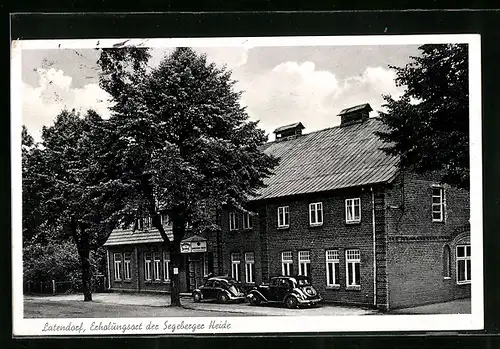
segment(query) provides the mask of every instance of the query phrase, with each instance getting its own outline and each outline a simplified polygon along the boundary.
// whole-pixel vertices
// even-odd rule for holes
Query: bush
[[[49,284],[54,280],[59,283],[65,283],[60,288],[69,291],[81,291],[82,283],[81,265],[77,249],[74,243],[67,241],[59,241],[46,244],[38,243],[27,245],[23,248],[23,275],[25,283],[30,282],[38,286],[41,282]],[[106,256],[105,249],[101,247],[96,251],[92,251],[90,255],[91,269],[91,273],[93,280],[97,274],[104,274],[106,266]],[[95,279],[91,282],[95,285]]]

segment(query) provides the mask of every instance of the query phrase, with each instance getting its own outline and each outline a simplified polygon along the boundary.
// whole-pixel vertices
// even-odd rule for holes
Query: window
[[[122,257],[121,253],[114,253],[114,277],[116,281],[121,281],[122,279]]]
[[[346,223],[357,223],[361,221],[360,200],[360,198],[353,198],[351,199],[346,199]]]
[[[292,252],[290,251],[284,251],[286,252],[282,252],[282,275],[287,276],[291,276],[292,272],[293,259]]]
[[[278,207],[278,227],[281,228],[289,227],[289,206],[285,206],[281,207]]]
[[[355,249],[346,250],[346,281],[347,287],[356,287],[356,288],[360,286],[360,254],[359,250]]]
[[[157,280],[161,280],[160,273],[160,268],[161,264],[160,253],[155,251],[154,253],[153,251],[153,279],[159,281]]]
[[[471,250],[470,245],[458,245],[456,249],[457,255],[457,284],[466,284],[471,282]]]
[[[229,230],[231,231],[238,230],[238,223],[237,216],[235,212],[230,212],[229,215]]]
[[[441,187],[433,187],[432,190],[432,221],[435,222],[440,222],[444,221],[445,206],[445,202],[444,189]]]
[[[247,212],[246,211],[243,215],[243,229],[252,229],[253,227],[252,220],[252,216]]]
[[[170,273],[169,275],[170,269],[169,271],[170,265],[170,256],[169,252],[165,251],[163,251],[163,278],[165,282],[170,281]]]
[[[298,252],[299,270],[299,275],[310,276],[310,252],[308,251],[300,251]]]
[[[144,255],[144,269],[145,267],[144,273],[144,277],[146,281],[150,281],[151,279],[151,253],[149,252],[145,252]]]
[[[339,263],[338,250],[326,250],[326,270],[327,282],[327,286],[340,286],[339,269]]]
[[[131,278],[131,253],[129,252],[125,252],[124,255],[124,276],[125,280],[130,280]]]
[[[237,281],[240,281],[240,268],[239,270],[240,262],[240,254],[238,253],[232,253],[231,256],[231,277]]]
[[[254,283],[255,281],[255,271],[254,264],[255,262],[254,257],[254,253],[252,252],[246,252],[245,255],[245,282],[248,283]]]
[[[443,277],[447,279],[449,279],[451,275],[451,254],[450,247],[447,245],[445,245],[443,249]]]
[[[323,223],[323,215],[322,204],[323,203],[320,202],[316,203],[311,203],[309,206],[309,210],[310,224],[311,226],[318,225],[322,225]]]
[[[161,224],[165,226],[171,226],[172,224],[170,218],[166,213],[162,213],[160,217],[161,220]]]

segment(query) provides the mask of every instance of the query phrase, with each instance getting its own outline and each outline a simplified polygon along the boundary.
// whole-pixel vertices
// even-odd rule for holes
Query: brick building
[[[339,115],[342,121],[339,126],[304,134],[301,122],[275,129],[276,140],[266,144],[262,151],[281,158],[273,176],[265,180],[266,185],[247,206],[247,212],[226,208],[220,218],[221,232],[213,236],[191,236],[184,242],[186,246],[181,286],[187,291],[200,283],[204,274],[211,272],[230,275],[249,287],[269,280],[271,276],[302,274],[308,275],[325,300],[336,303],[374,306],[384,309],[410,306],[461,298],[470,297],[471,266],[469,216],[469,192],[440,183],[433,174],[419,175],[401,170],[398,157],[387,155],[382,149],[384,145],[374,133],[385,129],[380,120],[367,117],[372,107],[365,104],[343,110]],[[168,280],[160,274],[168,260],[159,247],[161,240],[158,232],[141,233],[118,231],[112,233],[106,245],[109,249],[110,285],[112,289],[124,289],[125,282],[112,277],[120,269],[126,254],[133,271],[127,289],[168,291]],[[145,281],[150,263],[156,276],[161,280]],[[195,242],[204,246],[196,252]]]

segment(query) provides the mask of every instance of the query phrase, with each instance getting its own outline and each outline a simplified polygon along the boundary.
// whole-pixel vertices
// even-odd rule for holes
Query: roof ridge
[[[300,137],[289,139],[280,140],[279,142],[276,142],[276,140],[268,142],[265,143],[266,146],[276,143],[284,143],[298,139],[301,139],[310,135],[338,128],[347,129],[354,126],[366,124],[368,122],[372,122],[376,120],[381,122],[381,118],[378,116],[373,116],[375,117],[370,117],[365,121],[352,124],[344,126],[340,125],[341,124],[325,128],[319,130],[315,130],[307,133],[303,133]]]

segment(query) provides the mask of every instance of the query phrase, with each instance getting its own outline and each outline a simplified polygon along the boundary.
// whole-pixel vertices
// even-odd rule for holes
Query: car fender
[[[217,294],[217,298],[221,293],[225,293],[229,298],[232,298],[233,297],[229,291],[225,289],[219,289],[218,293]]]
[[[248,296],[252,295],[260,298],[261,300],[268,301],[268,300],[262,293],[255,289],[249,291],[247,296]]]
[[[303,298],[296,293],[292,291],[292,292],[287,293],[284,297],[283,299],[283,303],[285,303],[285,300],[289,297],[291,296],[297,299],[297,301],[299,301]]]

